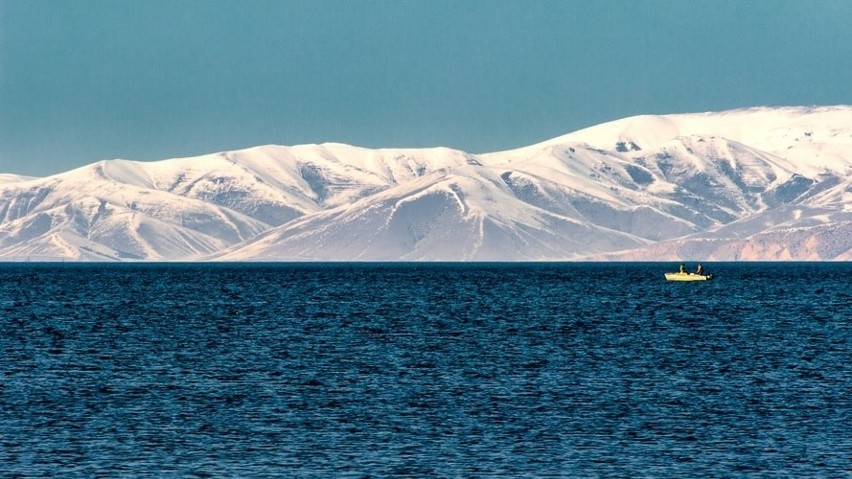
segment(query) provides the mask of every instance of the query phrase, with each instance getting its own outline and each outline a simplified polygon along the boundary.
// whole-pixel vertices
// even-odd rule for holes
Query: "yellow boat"
[[[707,281],[713,278],[712,274],[700,274],[684,272],[670,272],[665,274],[665,279],[668,281]]]

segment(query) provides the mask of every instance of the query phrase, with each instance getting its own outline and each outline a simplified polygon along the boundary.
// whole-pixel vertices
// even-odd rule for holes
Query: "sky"
[[[0,0],[0,173],[46,176],[105,159],[160,160],[269,144],[344,143],[373,148],[446,146],[477,154],[529,145],[595,124],[635,115],[714,111],[753,106],[852,104],[852,0],[765,1],[593,0],[369,0],[239,1],[209,0]]]

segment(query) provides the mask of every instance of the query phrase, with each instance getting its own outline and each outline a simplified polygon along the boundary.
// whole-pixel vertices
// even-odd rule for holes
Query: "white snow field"
[[[0,261],[544,261],[577,260],[852,260],[852,106],[828,107],[765,107],[710,113],[638,116],[601,124],[520,149],[476,155],[450,149],[368,149],[340,144],[259,147],[196,157],[147,162],[110,159],[42,179],[0,174]]]

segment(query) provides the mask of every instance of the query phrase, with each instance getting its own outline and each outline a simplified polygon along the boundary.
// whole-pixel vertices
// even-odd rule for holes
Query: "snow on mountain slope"
[[[302,145],[292,147],[266,146],[193,158],[177,159],[147,164],[137,163],[136,167],[143,168],[155,188],[229,207],[272,225],[278,225],[302,215],[351,202],[400,182],[405,182],[438,168],[462,165],[469,161],[469,155],[459,151],[446,149],[416,150],[373,150],[338,144]]]
[[[638,116],[599,125],[520,149],[477,155],[450,149],[369,149],[341,144],[270,146],[155,162],[103,161],[44,179],[0,174],[0,258],[8,260],[460,260],[558,260],[592,258],[665,259],[695,255],[708,258],[841,259],[851,255],[845,241],[852,210],[852,106],[756,108],[714,113]]]
[[[27,176],[11,174],[0,174],[0,187],[8,184],[27,181],[35,180],[37,178]]]
[[[646,242],[631,235],[591,225],[515,200],[512,192],[495,172],[480,166],[468,166],[439,171],[364,199],[354,204],[337,208],[290,223],[266,233],[254,241],[215,258],[223,260],[347,260],[441,260],[452,259],[469,261],[522,260],[573,259],[578,251],[594,250],[603,251],[640,245]]]
[[[119,160],[103,161],[44,179],[23,182],[12,174],[9,182],[0,186],[0,257],[12,259],[101,259],[192,260],[253,237],[263,231],[301,216],[353,201],[440,168],[467,164],[472,161],[469,154],[443,148],[428,150],[371,150],[343,145],[328,144],[291,147],[268,146],[191,158],[174,159],[148,163]]]
[[[852,177],[840,182],[833,175],[827,180],[800,197],[801,201],[781,205],[727,224],[714,230],[702,232],[636,249],[591,257],[589,259],[646,260],[663,259],[674,260],[681,259],[770,261],[779,260],[852,260]]]
[[[774,190],[796,178],[791,165],[779,158],[733,141],[717,138],[680,137],[660,144],[656,150],[609,151],[582,145],[551,143],[536,149],[527,149],[488,155],[484,160],[493,167],[509,171],[508,177],[536,178],[538,182],[551,181],[560,192],[537,196],[562,197],[558,204],[572,206],[589,221],[656,240],[682,235],[727,223],[745,214],[752,214],[787,199]],[[529,179],[524,191],[516,191],[520,199],[535,202],[529,193]],[[624,222],[629,219],[634,220],[631,227]],[[646,218],[635,218],[644,211]]]
[[[187,259],[211,253],[231,244],[253,237],[269,227],[240,213],[189,198],[179,198],[172,194],[114,182],[98,175],[100,164],[42,180],[28,182],[4,188],[0,195],[0,257],[24,259],[93,259],[90,253],[95,251],[98,259],[145,259],[168,260]]]
[[[646,115],[627,118],[583,129],[545,142],[540,145],[557,144],[584,143],[594,147],[609,150],[640,150],[657,149],[664,143],[678,137],[694,136],[699,137],[722,137],[783,158],[796,165],[800,174],[811,175],[820,173],[826,169],[847,174],[852,166],[848,153],[852,147],[852,130],[849,123],[852,106],[829,106],[824,107],[760,107],[721,112],[663,115]]]

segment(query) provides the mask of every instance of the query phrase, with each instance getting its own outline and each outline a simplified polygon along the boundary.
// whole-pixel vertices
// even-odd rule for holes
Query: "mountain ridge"
[[[147,162],[105,160],[44,178],[0,174],[0,261],[539,261],[684,259],[849,260],[852,251],[852,185],[852,106],[826,107],[761,107],[715,112],[635,116],[600,124],[518,149],[477,155],[449,148],[366,148],[336,143],[291,146],[269,145],[192,157]]]

